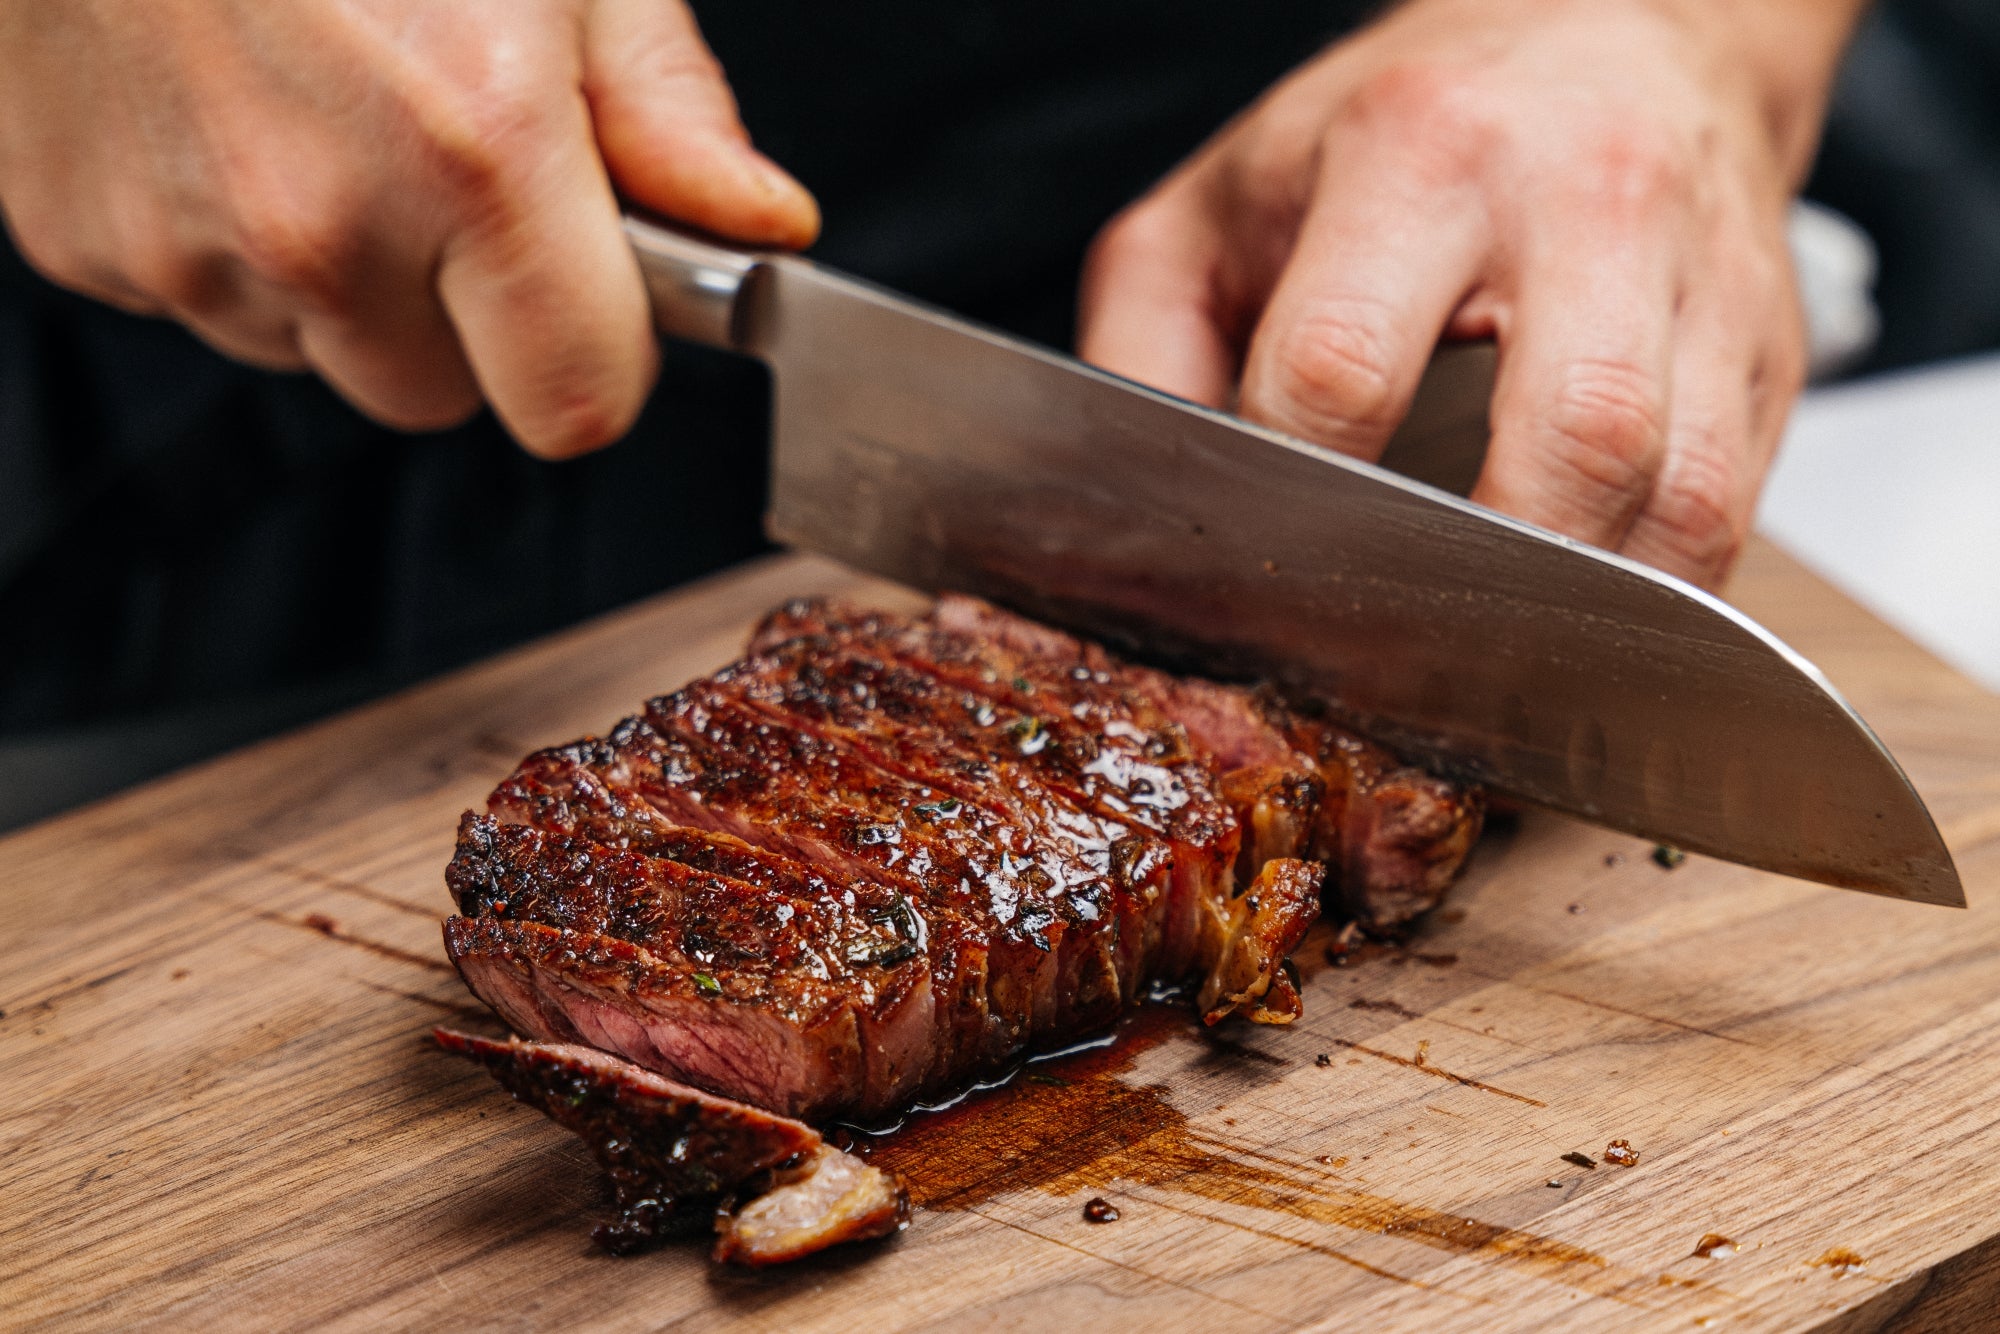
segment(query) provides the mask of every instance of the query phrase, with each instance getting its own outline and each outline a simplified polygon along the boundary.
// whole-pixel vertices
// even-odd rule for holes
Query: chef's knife
[[[1169,664],[1232,678],[1262,677],[1330,698],[1364,730],[1450,773],[1644,837],[1771,871],[1917,901],[1964,906],[1958,874],[1928,812],[1891,755],[1813,666],[1747,617],[1681,581],[1485,509],[1433,487],[1137,385],[1045,349],[1001,335],[794,256],[741,252],[628,218],[661,330],[765,360],[773,381],[771,535],[911,586],[972,592]],[[1471,353],[1435,364],[1403,444],[1447,474],[1466,465],[1438,441],[1484,440],[1483,377]]]

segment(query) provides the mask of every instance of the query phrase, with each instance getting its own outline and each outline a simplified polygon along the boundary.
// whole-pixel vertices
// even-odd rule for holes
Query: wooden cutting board
[[[1483,843],[1461,887],[1408,946],[1327,964],[1321,939],[1302,952],[1308,1014],[1292,1029],[1233,1027],[1205,1036],[1176,1016],[1145,1015],[1118,1048],[1048,1067],[877,1152],[909,1173],[922,1207],[896,1241],[765,1274],[713,1270],[695,1245],[615,1261],[587,1241],[602,1189],[577,1144],[423,1041],[430,1024],[480,1020],[440,952],[441,878],[457,816],[529,749],[604,727],[643,699],[733,657],[755,617],[786,596],[823,590],[906,604],[910,596],[804,558],[764,562],[0,842],[0,1325],[340,1328],[1031,1328],[1495,1330],[1992,1328],[2000,1318],[2000,705],[1766,547],[1756,549],[1733,590],[1738,602],[1824,666],[1901,757],[1938,816],[1973,900],[1965,913],[1829,890],[1696,858],[1669,872],[1638,841],[1553,817],[1529,817]],[[1695,1257],[1710,1232],[1739,1243],[1735,1255]],[[1090,1197],[1116,1205],[1118,1222],[1085,1221]],[[1636,1166],[1604,1161],[1613,1139],[1630,1141]]]

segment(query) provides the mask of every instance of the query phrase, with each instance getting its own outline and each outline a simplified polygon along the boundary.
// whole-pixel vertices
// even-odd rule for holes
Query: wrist
[[[1419,34],[1473,54],[1499,52],[1530,38],[1574,36],[1613,64],[1663,60],[1680,65],[1716,102],[1733,107],[1735,116],[1755,122],[1772,163],[1794,189],[1810,168],[1832,83],[1845,48],[1868,0],[1403,0],[1374,25],[1373,36],[1387,36],[1390,29]]]
[[[1789,187],[1797,189],[1811,168],[1833,83],[1850,37],[1867,7],[1867,0],[1648,0],[1689,32],[1717,62],[1719,79],[1738,82],[1759,117]]]

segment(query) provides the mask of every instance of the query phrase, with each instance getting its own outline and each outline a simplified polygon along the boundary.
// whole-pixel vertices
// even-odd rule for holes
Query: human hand
[[[266,368],[315,370],[362,411],[402,429],[436,429],[467,417],[485,399],[527,449],[554,458],[605,445],[629,428],[653,380],[657,351],[638,268],[620,229],[617,197],[743,243],[798,247],[815,236],[818,210],[804,189],[750,147],[727,86],[682,0],[61,0],[0,1],[0,211],[24,256],[53,280],[131,311],[175,317],[223,352]]]
[[[1757,494],[1805,371],[1804,337],[1785,238],[1785,205],[1809,161],[1832,70],[1858,7],[1854,0],[1414,0],[1296,71],[1103,231],[1085,269],[1079,335],[1081,356],[1132,378],[1372,461],[1402,418],[1437,339],[1495,337],[1501,350],[1490,449],[1472,499],[1708,585],[1720,583],[1745,540]]]

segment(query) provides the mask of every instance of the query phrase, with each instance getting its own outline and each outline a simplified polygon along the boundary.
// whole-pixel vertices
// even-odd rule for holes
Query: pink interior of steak
[[[1315,917],[1323,881],[1365,922],[1387,926],[1433,903],[1477,834],[1478,800],[1321,721],[1300,717],[1256,691],[1173,678],[972,599],[947,597],[924,619],[873,615],[818,603],[789,604],[764,624],[746,660],[658,700],[608,735],[532,755],[463,826],[451,881],[463,915],[447,927],[447,947],[472,987],[524,1033],[597,1045],[693,1084],[805,1116],[878,1115],[1106,1022],[1152,981],[1196,981],[1204,1017],[1288,1021],[1299,1005],[1283,961]]]

